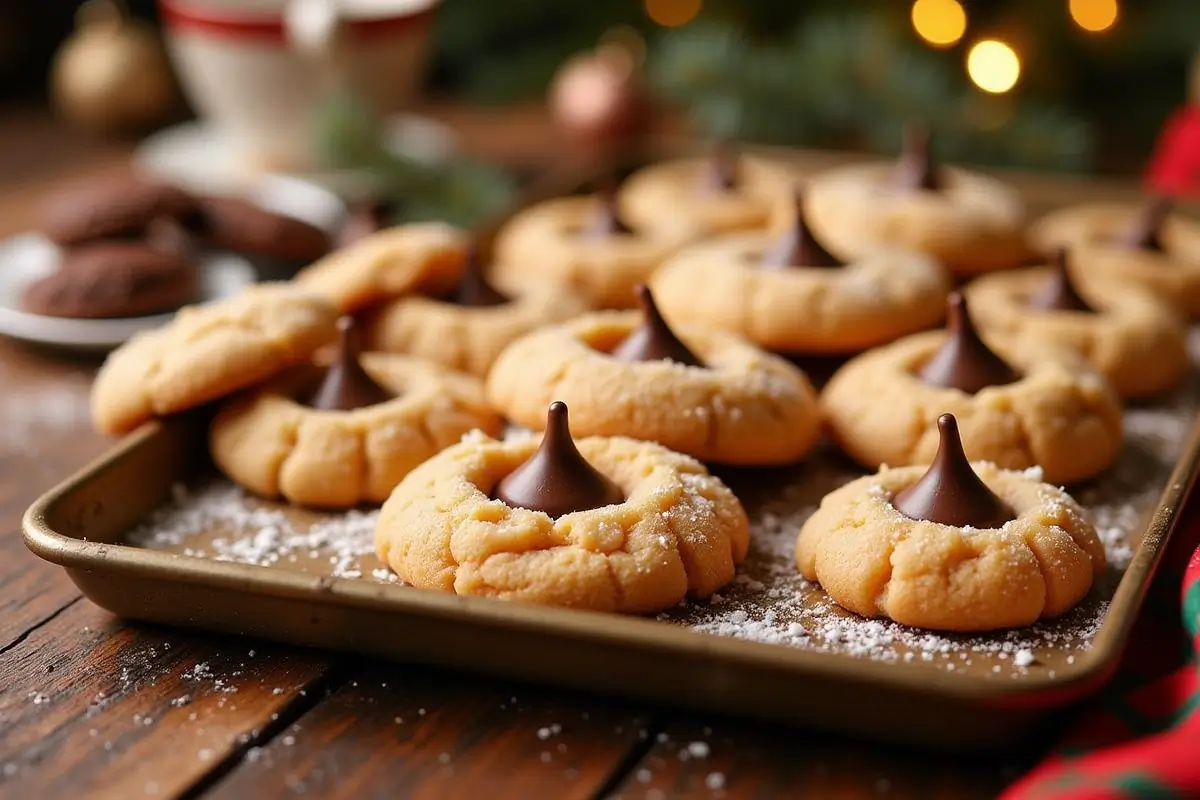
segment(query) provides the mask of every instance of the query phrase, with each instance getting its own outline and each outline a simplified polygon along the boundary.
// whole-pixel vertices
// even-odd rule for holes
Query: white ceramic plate
[[[58,255],[57,247],[39,234],[29,233],[16,236],[0,242],[0,334],[32,342],[83,351],[102,352],[115,348],[139,331],[156,327],[170,321],[174,313],[115,319],[76,319],[52,317],[30,313],[21,309],[19,303],[21,293],[26,285],[54,271]],[[200,299],[209,300],[234,294],[254,281],[254,270],[244,259],[230,254],[215,253],[200,259]]]
[[[257,181],[261,174],[247,167],[213,125],[199,120],[169,127],[147,138],[140,144],[133,157],[134,166],[139,172],[201,192],[219,192],[240,191]],[[456,148],[454,133],[440,122],[419,115],[397,114],[388,119],[384,133],[386,146],[394,153],[424,163],[434,164],[443,162],[452,156]],[[362,191],[363,176],[352,171],[323,171],[298,174],[291,176],[345,194],[353,194]]]
[[[86,352],[103,352],[115,348],[140,331],[157,327],[171,320],[173,313],[118,319],[70,319],[33,314],[20,309],[20,296],[25,286],[52,272],[59,256],[56,245],[37,233],[25,233],[0,241],[0,334],[32,342]],[[279,176],[263,176],[241,194],[267,209],[292,216],[331,231],[335,230],[345,212],[344,206],[337,196],[318,186],[301,180]],[[249,262],[235,254],[216,251],[201,255],[196,263],[200,274],[200,302],[233,295],[255,281],[256,273]]]

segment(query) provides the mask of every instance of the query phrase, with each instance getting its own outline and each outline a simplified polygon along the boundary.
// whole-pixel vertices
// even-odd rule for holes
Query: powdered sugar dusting
[[[269,567],[279,565],[341,578],[365,578],[385,582],[397,582],[395,574],[381,567],[374,554],[374,531],[379,511],[352,510],[338,515],[306,512],[253,498],[229,482],[216,481],[192,493],[177,484],[171,500],[126,536],[131,544],[152,549],[176,550],[186,555]]]

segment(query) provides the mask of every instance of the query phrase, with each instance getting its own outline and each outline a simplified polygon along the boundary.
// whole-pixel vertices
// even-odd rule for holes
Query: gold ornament
[[[169,61],[153,27],[130,16],[121,0],[90,0],[77,11],[75,32],[65,41],[56,54],[51,74],[51,96],[59,112],[71,123],[96,132],[123,132],[144,129],[167,119],[177,108],[178,92]]]

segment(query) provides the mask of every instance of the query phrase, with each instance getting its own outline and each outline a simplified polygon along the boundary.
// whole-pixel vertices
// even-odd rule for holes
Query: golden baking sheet
[[[750,555],[732,583],[709,600],[691,602],[656,617],[659,621],[709,635],[726,636],[845,657],[916,665],[973,679],[1010,680],[1067,675],[1087,655],[1190,432],[1200,396],[1200,379],[1194,369],[1188,380],[1157,404],[1131,408],[1125,415],[1126,443],[1117,463],[1099,479],[1072,489],[1101,534],[1109,559],[1109,569],[1085,601],[1064,618],[997,634],[961,636],[933,633],[879,620],[865,620],[838,608],[822,590],[798,576],[792,556],[797,530],[825,494],[863,473],[828,448],[789,470],[733,471],[722,473],[749,510],[752,533]],[[175,484],[172,499],[123,538],[129,545],[191,556],[334,578],[397,583],[396,578],[374,556],[373,537],[376,509],[322,514],[254,498],[223,478],[210,477],[194,485]],[[1192,336],[1193,352],[1200,357],[1200,333]]]

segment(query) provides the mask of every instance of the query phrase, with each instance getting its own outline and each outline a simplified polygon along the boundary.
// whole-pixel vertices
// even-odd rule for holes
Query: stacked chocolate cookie
[[[330,248],[327,233],[305,222],[268,211],[235,197],[196,196],[177,187],[162,182],[132,177],[116,177],[71,187],[50,200],[42,213],[41,232],[61,250],[55,271],[26,287],[21,296],[22,307],[31,312],[47,316],[100,319],[139,316],[174,310],[197,299],[200,283],[196,260],[203,249],[229,250],[251,258],[288,263],[291,271],[320,257]]]

